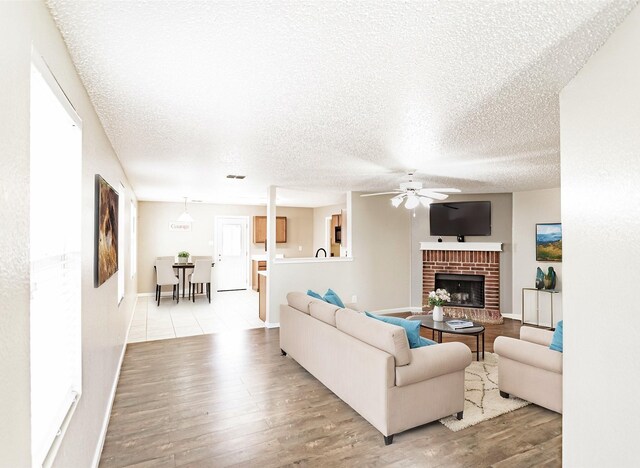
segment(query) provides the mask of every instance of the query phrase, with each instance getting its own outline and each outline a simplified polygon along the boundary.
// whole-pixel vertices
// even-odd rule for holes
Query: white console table
[[[544,293],[549,294],[551,319],[549,328],[554,329],[554,294],[558,294],[561,292],[557,290],[540,289],[534,288],[522,288],[522,317],[521,321],[523,326],[528,323],[533,325],[540,326],[539,319],[540,312],[539,308],[540,302],[540,293]],[[525,322],[525,291],[536,291],[536,322]]]

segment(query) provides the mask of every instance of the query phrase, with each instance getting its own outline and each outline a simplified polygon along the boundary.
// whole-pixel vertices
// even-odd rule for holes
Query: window
[[[30,345],[32,466],[42,466],[46,459],[53,457],[81,393],[81,187],[82,135],[80,121],[42,59],[33,53],[31,72],[30,194]]]
[[[131,228],[130,236],[130,262],[131,278],[133,278],[137,271],[137,225],[136,227],[137,220],[137,209],[135,204],[133,200],[131,200],[130,205],[130,230]]]
[[[125,215],[125,188],[123,184],[119,182],[118,213],[118,237],[119,241],[118,252],[118,270],[117,274],[118,282],[118,304],[123,300],[125,293],[125,277],[124,258],[125,254],[124,243],[125,236],[124,235],[125,225],[124,221]]]

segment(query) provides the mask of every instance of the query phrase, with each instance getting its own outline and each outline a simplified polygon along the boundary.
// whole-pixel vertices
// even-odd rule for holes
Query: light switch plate
[[[357,295],[352,295],[351,300],[352,303],[357,303]]]

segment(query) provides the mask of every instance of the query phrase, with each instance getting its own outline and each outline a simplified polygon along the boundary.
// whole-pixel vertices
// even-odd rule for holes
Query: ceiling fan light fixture
[[[401,195],[399,195],[392,198],[391,197],[391,202],[393,206],[397,208],[398,207],[400,206],[403,200],[403,196]]]
[[[425,197],[420,197],[419,200],[423,207],[424,206],[425,208],[429,207],[433,200],[429,198]]]
[[[412,209],[416,208],[419,204],[420,203],[418,197],[414,194],[408,194],[405,206],[406,209]]]

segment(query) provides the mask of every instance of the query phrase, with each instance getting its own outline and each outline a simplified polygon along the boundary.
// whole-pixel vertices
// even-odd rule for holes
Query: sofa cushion
[[[406,332],[410,348],[416,348],[421,346],[420,337],[420,330],[421,322],[413,320],[407,320],[402,318],[391,316],[384,316],[372,314],[365,311],[365,315],[371,318],[395,325],[403,327]]]
[[[311,316],[328,324],[335,327],[336,325],[336,310],[340,309],[338,306],[324,302],[312,301],[309,306],[309,311]]]
[[[323,298],[326,302],[333,304],[341,308],[345,308],[345,306],[343,302],[340,298],[332,289],[328,289]]]
[[[556,351],[563,352],[563,322],[561,319],[557,324],[552,339],[549,349]]]
[[[399,326],[368,318],[367,316],[350,309],[338,309],[335,315],[336,322],[336,326],[339,330],[372,346],[388,353],[394,357],[396,366],[403,366],[411,363],[411,357],[409,345],[405,329]]]
[[[307,314],[310,314],[309,308],[309,304],[317,300],[303,293],[299,292],[291,292],[287,294],[287,301],[289,306]]]

